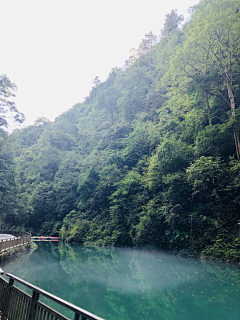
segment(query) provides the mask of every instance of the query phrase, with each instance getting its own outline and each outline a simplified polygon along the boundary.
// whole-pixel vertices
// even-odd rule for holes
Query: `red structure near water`
[[[60,239],[60,237],[44,236],[34,236],[30,238],[33,240],[31,241],[59,241]]]

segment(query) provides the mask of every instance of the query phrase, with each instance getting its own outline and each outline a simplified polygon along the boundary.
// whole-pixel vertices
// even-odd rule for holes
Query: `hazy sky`
[[[24,113],[26,117],[25,125],[33,124],[35,119],[42,116],[52,120],[60,114],[70,108],[76,103],[82,102],[84,97],[88,95],[91,88],[94,77],[99,76],[100,80],[104,81],[113,67],[121,67],[129,56],[130,48],[137,48],[145,34],[152,31],[158,36],[165,20],[165,14],[174,9],[178,9],[178,14],[182,14],[187,18],[187,9],[200,1],[197,0],[100,0],[0,0],[0,21],[1,39],[0,62],[0,73],[6,74],[18,87],[16,94],[16,105],[19,111]]]

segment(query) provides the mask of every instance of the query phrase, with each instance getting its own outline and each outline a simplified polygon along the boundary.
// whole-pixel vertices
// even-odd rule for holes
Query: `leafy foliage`
[[[112,69],[107,80],[102,82],[96,76],[91,92],[84,102],[74,106],[51,123],[46,119],[38,119],[34,125],[14,132],[9,136],[17,167],[8,161],[7,175],[2,173],[2,190],[17,193],[12,216],[3,206],[1,212],[5,225],[18,225],[37,234],[61,235],[65,241],[92,242],[102,245],[145,246],[149,245],[184,254],[201,254],[214,256],[218,258],[239,260],[239,194],[240,182],[238,148],[238,129],[240,117],[239,105],[240,101],[239,89],[240,73],[239,20],[238,1],[220,0],[204,0],[192,9],[192,18],[180,29],[182,18],[174,11],[167,15],[165,24],[159,39],[151,33],[145,35],[138,49],[133,49],[130,57],[122,68]],[[0,161],[8,154],[2,151]]]

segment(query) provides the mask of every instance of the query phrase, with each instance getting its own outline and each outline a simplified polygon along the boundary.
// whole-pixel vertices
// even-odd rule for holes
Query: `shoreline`
[[[0,262],[1,268],[5,266],[4,265],[13,260],[19,258],[17,257],[21,256],[30,251],[34,251],[36,249],[32,242],[31,243],[22,245],[14,248],[10,248],[10,249],[0,253]]]
[[[63,243],[70,244],[79,244],[88,247],[99,247],[126,248],[132,249],[147,250],[155,250],[163,252],[164,254],[168,254],[179,257],[191,259],[198,259],[202,261],[210,262],[223,263],[240,266],[240,262],[239,260],[229,259],[223,257],[219,258],[215,256],[209,256],[203,254],[205,253],[197,252],[193,252],[181,250],[182,251],[170,250],[164,250],[158,247],[152,246],[144,246],[140,247],[128,246],[120,246],[108,245],[100,244],[96,242],[85,242],[81,243],[77,242],[69,242],[62,240]]]

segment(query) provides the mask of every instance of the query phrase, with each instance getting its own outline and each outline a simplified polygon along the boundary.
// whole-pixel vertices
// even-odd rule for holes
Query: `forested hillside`
[[[199,5],[191,9],[191,19],[182,26],[182,18],[174,10],[166,16],[166,22],[159,38],[149,32],[122,68],[113,68],[106,81],[102,82],[96,76],[91,92],[84,102],[77,104],[60,116],[52,123],[46,119],[38,119],[35,124],[7,135],[4,131],[5,123],[1,122],[0,171],[0,208],[2,228],[28,230],[37,235],[60,235],[64,240],[103,245],[134,246],[155,246],[165,250],[187,254],[199,254],[230,260],[240,260],[240,146],[238,129],[240,125],[240,2],[233,0],[202,0]],[[7,107],[5,98],[2,105]]]

